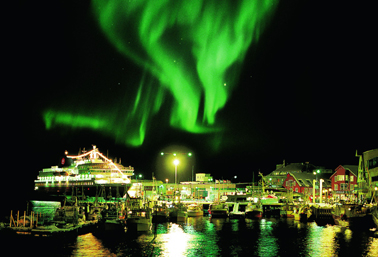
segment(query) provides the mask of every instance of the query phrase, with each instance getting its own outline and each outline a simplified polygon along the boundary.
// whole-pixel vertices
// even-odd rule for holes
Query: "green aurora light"
[[[115,136],[116,140],[132,146],[142,145],[152,118],[160,109],[166,97],[173,98],[169,121],[170,126],[193,133],[204,133],[220,131],[216,123],[216,113],[224,107],[237,79],[243,59],[251,43],[257,41],[263,28],[277,5],[277,1],[267,0],[224,1],[208,0],[173,1],[167,0],[147,1],[93,0],[94,14],[104,34],[118,51],[144,69],[146,74],[142,79],[132,105],[121,104],[117,107],[113,105],[110,116],[100,109],[88,111],[84,107],[74,112],[60,111],[50,108],[44,112],[46,130],[58,125],[76,128],[90,128]]]

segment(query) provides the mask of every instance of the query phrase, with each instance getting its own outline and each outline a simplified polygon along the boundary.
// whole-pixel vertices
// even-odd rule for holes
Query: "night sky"
[[[181,180],[190,179],[192,166],[195,172],[211,173],[214,178],[232,179],[236,174],[239,181],[251,181],[253,172],[271,173],[278,163],[308,162],[334,170],[340,164],[359,164],[354,151],[362,152],[377,147],[376,124],[377,116],[373,50],[372,8],[367,6],[326,4],[315,1],[294,1],[280,1],[257,42],[253,42],[246,53],[233,88],[225,106],[216,113],[216,126],[221,131],[206,133],[191,133],[169,125],[169,112],[173,107],[171,98],[165,98],[158,112],[149,118],[149,125],[142,146],[132,147],[119,140],[123,133],[113,136],[111,127],[107,130],[84,127],[57,126],[47,130],[42,116],[46,109],[67,110],[74,116],[84,110],[86,117],[116,116],[121,121],[127,113],[119,110],[133,104],[141,79],[147,73],[132,60],[119,52],[103,33],[92,11],[90,1],[64,1],[28,2],[20,4],[13,43],[8,51],[10,72],[5,76],[11,76],[10,94],[3,95],[5,115],[3,126],[8,133],[4,135],[5,151],[9,154],[7,160],[3,159],[10,179],[20,173],[20,185],[30,191],[33,187],[33,180],[41,169],[57,165],[65,150],[75,155],[80,148],[90,149],[93,143],[105,154],[122,159],[122,165],[135,167],[136,172],[150,179],[153,171],[158,179],[173,178],[174,165],[161,167],[163,161],[160,152],[193,152],[193,156],[182,170]],[[159,87],[158,79],[152,80],[153,88]],[[151,111],[148,105],[138,110]],[[136,25],[131,23],[124,27],[132,29]],[[14,99],[10,106],[7,95]],[[150,95],[148,99],[153,103],[154,97]]]

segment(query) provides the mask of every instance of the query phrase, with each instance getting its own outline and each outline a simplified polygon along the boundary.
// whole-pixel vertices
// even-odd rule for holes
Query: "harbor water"
[[[333,225],[318,226],[315,222],[301,223],[292,219],[274,218],[265,218],[258,220],[219,218],[203,217],[190,217],[184,222],[173,223],[171,222],[155,224],[151,232],[147,233],[139,233],[111,234],[88,233],[66,240],[61,240],[38,238],[24,238],[3,246],[2,249],[10,249],[15,257],[26,254],[38,254],[38,256],[305,256],[378,256],[378,235],[374,229],[363,229],[351,230],[344,227]]]

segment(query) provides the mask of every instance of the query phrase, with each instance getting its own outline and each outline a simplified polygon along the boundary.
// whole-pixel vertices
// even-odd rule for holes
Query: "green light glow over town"
[[[89,111],[85,108],[58,110],[51,108],[43,113],[47,130],[56,126],[66,126],[74,128],[87,128],[113,135],[117,141],[134,146],[142,145],[151,122],[152,117],[161,110],[163,102],[168,99],[171,104],[169,113],[163,121],[175,128],[192,133],[207,133],[220,131],[224,128],[216,122],[216,113],[224,107],[237,83],[241,65],[251,43],[256,43],[277,2],[261,0],[262,1],[240,1],[236,4],[231,1],[192,1],[177,2],[167,1],[93,1],[94,16],[99,23],[99,27],[110,42],[121,54],[145,71],[145,76],[135,79],[141,81],[134,86],[140,88],[135,96],[127,96],[128,105],[116,102],[104,111],[93,105]]]

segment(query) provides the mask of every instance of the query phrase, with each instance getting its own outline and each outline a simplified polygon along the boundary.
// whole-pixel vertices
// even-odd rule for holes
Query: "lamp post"
[[[173,163],[174,163],[175,167],[175,188],[174,197],[176,198],[177,183],[177,167],[179,163],[179,162],[176,158]]]
[[[317,180],[317,174],[320,173],[320,170],[316,170],[318,171],[314,171],[313,173],[315,176],[315,180],[313,180],[313,203],[315,203],[316,191],[316,187],[315,189]]]
[[[322,179],[320,179],[320,189],[319,193],[320,191],[320,196],[319,203],[322,203],[322,183],[325,181]]]
[[[177,184],[177,167],[179,163],[179,162],[176,158],[173,163],[174,163],[175,167],[175,188]]]

